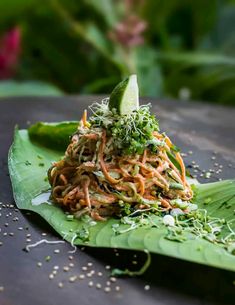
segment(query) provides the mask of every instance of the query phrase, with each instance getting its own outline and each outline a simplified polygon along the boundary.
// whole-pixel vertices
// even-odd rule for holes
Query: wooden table
[[[144,276],[137,278],[125,278],[109,283],[109,271],[107,265],[138,268],[135,262],[142,264],[144,258],[142,254],[125,251],[117,251],[102,249],[78,249],[74,255],[67,252],[71,250],[70,244],[46,245],[41,245],[27,253],[23,249],[27,243],[32,243],[41,239],[58,240],[56,233],[38,216],[31,213],[23,213],[15,208],[7,168],[7,153],[12,140],[13,130],[17,123],[23,129],[29,124],[38,121],[52,121],[75,120],[80,119],[82,110],[93,101],[99,101],[101,97],[90,96],[80,97],[42,98],[12,98],[0,100],[1,111],[0,116],[0,160],[1,164],[0,179],[0,199],[2,203],[0,213],[0,243],[0,288],[0,305],[70,305],[111,304],[115,305],[186,304],[235,304],[235,274],[230,272],[157,255],[153,255],[151,266]],[[144,99],[144,102],[152,102],[154,111],[160,120],[161,129],[167,132],[177,145],[186,153],[185,160],[192,173],[198,176],[199,180],[205,182],[218,180],[218,178],[235,178],[235,109],[216,106],[200,103],[191,103],[165,100],[161,101]],[[71,277],[75,275],[88,274],[87,268],[95,271],[95,275],[70,283]],[[204,179],[202,169],[222,171],[218,174],[212,173],[211,179]],[[103,287],[111,287],[111,292],[105,292]],[[54,278],[50,279],[52,273],[54,269]],[[59,283],[63,283],[63,287],[59,288]],[[199,164],[200,170],[194,166]]]

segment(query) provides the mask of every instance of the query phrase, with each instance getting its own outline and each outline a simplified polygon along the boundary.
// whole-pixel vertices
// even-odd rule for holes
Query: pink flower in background
[[[128,48],[131,47],[143,44],[144,42],[143,33],[145,30],[147,26],[146,22],[135,15],[130,15],[132,16],[129,16],[121,22],[118,23],[115,27],[112,32],[109,33],[110,38],[114,41],[119,43],[123,46]]]
[[[20,52],[21,46],[20,48],[21,42],[21,31],[19,27],[15,27],[6,33],[5,34],[4,36],[0,38],[0,79],[6,79],[11,77],[14,75],[17,64],[19,59]]]

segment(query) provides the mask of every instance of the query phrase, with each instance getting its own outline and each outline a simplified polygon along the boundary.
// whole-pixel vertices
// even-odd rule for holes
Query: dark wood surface
[[[117,251],[102,249],[78,249],[71,259],[69,252],[71,248],[70,244],[46,245],[41,245],[27,253],[23,249],[27,243],[32,243],[43,238],[50,240],[59,240],[58,236],[40,217],[32,213],[23,213],[15,208],[7,168],[7,153],[12,140],[13,131],[16,124],[23,128],[37,121],[48,121],[79,120],[83,109],[93,101],[99,101],[100,97],[89,97],[37,98],[12,98],[0,100],[0,160],[1,164],[0,177],[0,245],[0,288],[0,305],[70,305],[111,304],[115,305],[186,304],[235,304],[235,273],[182,261],[158,255],[152,255],[152,265],[145,274],[138,278],[122,278],[111,284],[111,292],[104,292],[104,288],[109,284],[109,271],[105,269],[106,265],[136,268],[143,262],[144,258],[141,254],[128,251]],[[178,146],[186,153],[185,160],[188,167],[193,167],[195,162],[201,169],[191,168],[191,172],[196,175],[202,182],[235,177],[235,109],[209,105],[201,103],[188,103],[176,101],[159,101],[147,99],[143,102],[153,102],[153,112],[159,117],[161,129],[167,132]],[[91,278],[79,279],[73,283],[69,283],[69,278],[74,275],[87,274],[83,267],[89,262],[93,264],[90,268],[96,272]],[[221,173],[212,173],[211,179],[203,179],[203,168],[207,171],[211,169],[220,169]],[[59,267],[54,279],[48,279],[55,265]],[[70,270],[65,272],[62,267],[71,265]],[[102,285],[101,290],[95,287],[97,283]],[[89,281],[93,281],[93,288],[88,286]],[[63,282],[63,288],[58,287],[59,282]],[[44,260],[47,256],[51,257],[50,261]],[[43,263],[41,267],[37,266],[39,262]],[[121,287],[119,291],[115,290],[117,286]],[[57,248],[60,252],[54,253]]]

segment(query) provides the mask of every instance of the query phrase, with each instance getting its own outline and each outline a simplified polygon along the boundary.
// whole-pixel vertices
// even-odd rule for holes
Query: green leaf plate
[[[62,156],[62,152],[48,148],[42,145],[30,140],[27,130],[21,130],[15,129],[14,141],[9,152],[9,169],[15,201],[19,208],[33,211],[41,215],[63,238],[69,242],[73,241],[74,245],[83,245],[95,247],[111,247],[134,250],[144,250],[185,260],[225,269],[235,271],[235,255],[231,254],[219,244],[214,244],[204,239],[189,235],[186,241],[182,242],[171,241],[166,239],[167,228],[163,225],[159,216],[153,216],[153,221],[158,220],[159,227],[143,227],[116,235],[112,227],[115,224],[120,224],[120,220],[116,219],[110,219],[105,222],[98,222],[96,225],[89,227],[89,240],[85,241],[79,238],[76,233],[84,230],[85,222],[75,219],[69,220],[63,210],[57,206],[45,202],[39,205],[32,205],[32,199],[43,192],[49,189],[49,184],[47,180],[47,170],[50,166],[52,161],[58,160]],[[223,218],[226,220],[234,219],[235,199],[235,180],[228,180],[219,182],[206,184],[199,184],[196,186],[196,195],[194,201],[200,207],[207,210],[209,215]],[[208,197],[210,198],[210,202],[207,201]],[[122,224],[123,228],[127,225]]]

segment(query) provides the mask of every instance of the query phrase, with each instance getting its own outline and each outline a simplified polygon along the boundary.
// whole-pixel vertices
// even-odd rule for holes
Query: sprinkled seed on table
[[[117,279],[114,277],[110,277],[110,281],[112,282],[116,282]]]
[[[9,233],[5,232],[4,231],[3,236],[7,236],[8,234]]]
[[[2,286],[0,286],[0,292],[3,292],[4,291],[4,287]]]
[[[37,264],[38,267],[41,267],[42,265],[41,261],[40,263],[39,261]]]
[[[103,286],[99,283],[97,283],[96,286],[97,289],[101,289],[102,287]]]
[[[117,256],[119,256],[119,253],[117,252],[114,254]]]
[[[74,258],[74,257],[70,255],[69,258],[69,260],[73,260]]]
[[[110,292],[111,290],[111,288],[109,287],[105,287],[104,290],[106,292]]]
[[[69,279],[69,283],[70,281],[71,283],[76,281],[77,277],[76,274],[75,276],[71,276]]]
[[[52,274],[50,274],[49,277],[49,279],[54,279],[54,275]]]
[[[63,271],[67,272],[68,271],[71,269],[67,266],[64,266],[63,269]]]
[[[47,235],[47,233],[43,233],[40,235],[45,236]]]
[[[92,277],[92,274],[90,272],[85,275],[88,277]]]
[[[57,273],[57,270],[53,270],[52,273],[54,275],[58,274]]]
[[[99,276],[103,276],[103,273],[102,272],[98,272],[97,275]]]
[[[82,269],[83,271],[87,271],[89,269],[85,266],[83,266]]]
[[[91,287],[94,285],[93,282],[94,281],[89,281],[88,286]]]
[[[6,226],[4,227],[8,227],[9,224],[7,223],[3,224]]]
[[[56,265],[52,268],[55,270],[59,270],[59,266]]]
[[[25,236],[27,237],[31,237],[31,234],[29,233]]]
[[[28,238],[26,240],[27,243],[31,242],[31,240],[32,239]]]
[[[145,288],[143,289],[147,291],[150,290],[150,285],[146,285],[143,287]]]
[[[14,234],[15,233],[11,232],[10,231],[9,236],[14,236]]]
[[[92,262],[88,262],[87,265],[89,267],[90,267],[94,264]]]
[[[116,286],[115,289],[116,291],[120,291],[120,286]]]
[[[18,230],[22,231],[23,229],[23,227],[18,227]]]
[[[70,268],[71,267],[74,267],[74,263],[69,263]]]
[[[84,274],[80,274],[79,277],[79,279],[84,279],[85,277],[85,275]]]
[[[110,280],[109,282],[108,280],[106,283],[107,286],[110,286],[111,284]]]
[[[60,250],[59,249],[55,249],[54,252],[56,254],[60,253]]]
[[[0,246],[4,245],[3,244],[3,242],[0,242]]]
[[[59,288],[63,288],[64,284],[61,282],[59,282],[58,285]]]
[[[106,265],[105,268],[106,270],[110,270],[111,268],[111,266],[110,265]]]

